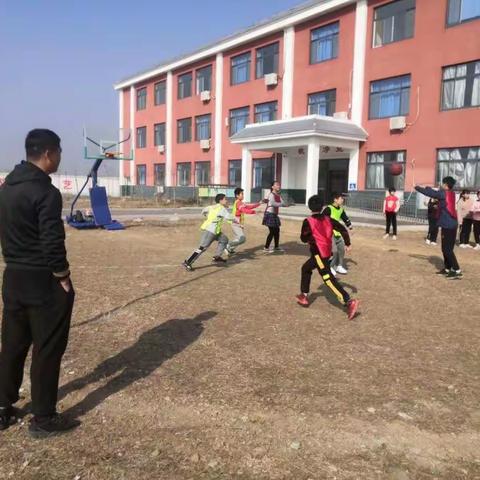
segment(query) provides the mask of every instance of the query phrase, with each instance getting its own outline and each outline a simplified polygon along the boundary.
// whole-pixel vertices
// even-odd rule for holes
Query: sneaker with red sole
[[[298,294],[300,295],[296,295],[296,300],[298,304],[304,307],[308,307],[309,305],[309,303],[308,296],[307,296],[303,294]]]
[[[359,305],[359,300],[353,299],[347,303],[347,306],[348,320],[353,320],[357,313]]]

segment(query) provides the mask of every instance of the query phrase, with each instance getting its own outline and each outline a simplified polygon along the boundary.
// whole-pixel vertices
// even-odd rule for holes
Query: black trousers
[[[386,233],[390,235],[390,231],[391,225],[393,228],[393,235],[396,236],[397,234],[397,214],[394,212],[386,212]]]
[[[462,225],[460,231],[460,244],[468,244],[470,240],[471,230],[472,232],[473,219],[468,219],[464,218],[462,222]]]
[[[33,345],[30,375],[31,381],[32,413],[36,416],[52,415],[56,412],[57,395],[61,360],[67,346],[74,296],[73,286],[68,294],[49,271],[17,270],[8,268],[4,272],[2,293],[4,305],[2,328],[0,363],[0,407],[6,407],[14,404],[19,398],[19,390],[22,384],[25,360],[32,343]]]
[[[473,222],[473,226],[474,236],[476,244],[480,244],[480,220],[474,220]]]
[[[438,220],[435,218],[428,218],[429,226],[429,228],[427,236],[427,240],[431,241],[432,242],[436,242],[437,240],[439,229],[438,224]]]
[[[335,277],[331,274],[330,265],[330,259],[320,257],[320,255],[312,255],[303,265],[301,269],[301,292],[307,294],[309,293],[312,273],[316,268],[321,276],[324,283],[337,297],[342,304],[347,304],[350,299],[349,294],[344,289]]]
[[[452,229],[448,229],[442,228],[441,239],[442,237],[442,253],[443,253],[445,269],[449,270],[451,269],[456,270],[460,270],[460,268],[454,253],[454,249],[456,238],[457,232],[457,228]]]
[[[269,233],[266,239],[265,248],[268,249],[273,239],[275,248],[279,248],[280,232],[280,227],[268,227],[269,229]]]

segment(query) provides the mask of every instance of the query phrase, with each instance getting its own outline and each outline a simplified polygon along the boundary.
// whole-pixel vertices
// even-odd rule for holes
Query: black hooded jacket
[[[55,277],[62,278],[69,275],[69,265],[66,257],[64,225],[62,219],[62,198],[58,189],[52,185],[50,177],[33,163],[27,162],[22,162],[6,177],[5,182],[0,189],[0,238],[3,256],[8,268],[49,270]]]

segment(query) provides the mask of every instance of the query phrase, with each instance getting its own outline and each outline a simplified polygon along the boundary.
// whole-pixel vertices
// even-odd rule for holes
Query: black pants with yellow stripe
[[[337,297],[342,304],[347,304],[350,299],[349,295],[340,284],[336,278],[332,274],[330,268],[330,260],[325,258],[321,258],[320,255],[313,255],[303,264],[301,271],[301,292],[305,294],[309,294],[312,272],[316,269],[318,270],[325,284]]]

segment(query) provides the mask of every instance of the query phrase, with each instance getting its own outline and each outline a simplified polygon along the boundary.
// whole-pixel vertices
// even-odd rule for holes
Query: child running
[[[395,195],[396,191],[394,188],[389,188],[389,195],[385,199],[383,206],[383,211],[385,215],[386,219],[386,232],[383,238],[385,239],[390,236],[390,227],[393,226],[393,235],[392,239],[395,240],[397,239],[397,214],[400,208],[400,203],[399,198]]]
[[[213,262],[222,263],[226,263],[226,260],[222,258],[222,252],[226,249],[228,242],[227,236],[222,233],[223,220],[232,220],[235,218],[227,211],[228,201],[225,194],[217,194],[215,198],[216,204],[203,209],[202,214],[207,217],[201,226],[202,233],[200,241],[200,245],[197,249],[193,251],[189,258],[182,263],[183,267],[188,271],[193,271],[192,265],[200,256],[214,241],[218,242],[217,250],[213,258]]]
[[[453,188],[456,182],[453,177],[449,176],[442,179],[442,188],[437,191],[430,187],[415,186],[415,190],[430,198],[435,198],[439,199],[440,213],[438,225],[441,229],[442,251],[444,259],[444,268],[436,273],[445,275],[449,279],[457,280],[462,278],[462,273],[455,255],[454,249],[458,226],[457,214],[455,206],[456,197]]]
[[[280,194],[280,184],[278,181],[274,181],[271,186],[271,192],[267,200],[267,208],[266,208],[262,224],[268,227],[269,231],[263,251],[265,253],[284,252],[284,250],[279,247],[281,222],[279,216],[279,207],[284,207],[286,206]],[[271,241],[274,240],[274,250],[270,249]]]
[[[334,249],[331,264],[332,273],[335,275],[336,272],[343,274],[347,274],[348,270],[346,269],[344,260],[345,258],[345,243],[341,234],[336,230],[333,231]],[[338,222],[342,220],[349,230],[353,228],[350,220],[345,211],[343,206],[344,202],[344,195],[340,193],[334,193],[332,196],[332,203],[324,209],[324,213],[332,219]]]
[[[259,207],[261,203],[248,204],[244,202],[244,190],[241,188],[236,188],[234,192],[235,196],[235,201],[233,205],[232,212],[234,219],[232,222],[232,229],[235,239],[228,243],[226,250],[229,255],[235,254],[235,248],[246,242],[244,219],[245,214],[250,215],[257,213],[254,209]]]
[[[359,305],[359,301],[355,299],[351,299],[349,295],[331,273],[330,268],[330,259],[332,252],[332,238],[334,229],[340,232],[344,240],[347,253],[351,248],[350,239],[346,228],[337,221],[322,213],[323,203],[319,195],[313,195],[308,202],[308,207],[312,211],[312,215],[304,220],[301,233],[301,241],[305,243],[309,243],[311,255],[310,259],[305,262],[301,270],[301,293],[296,296],[297,303],[304,307],[309,307],[309,301],[308,296],[310,288],[311,278],[313,270],[317,269],[319,272],[325,285],[336,295],[339,300],[347,309],[348,319],[351,320],[355,317]]]

